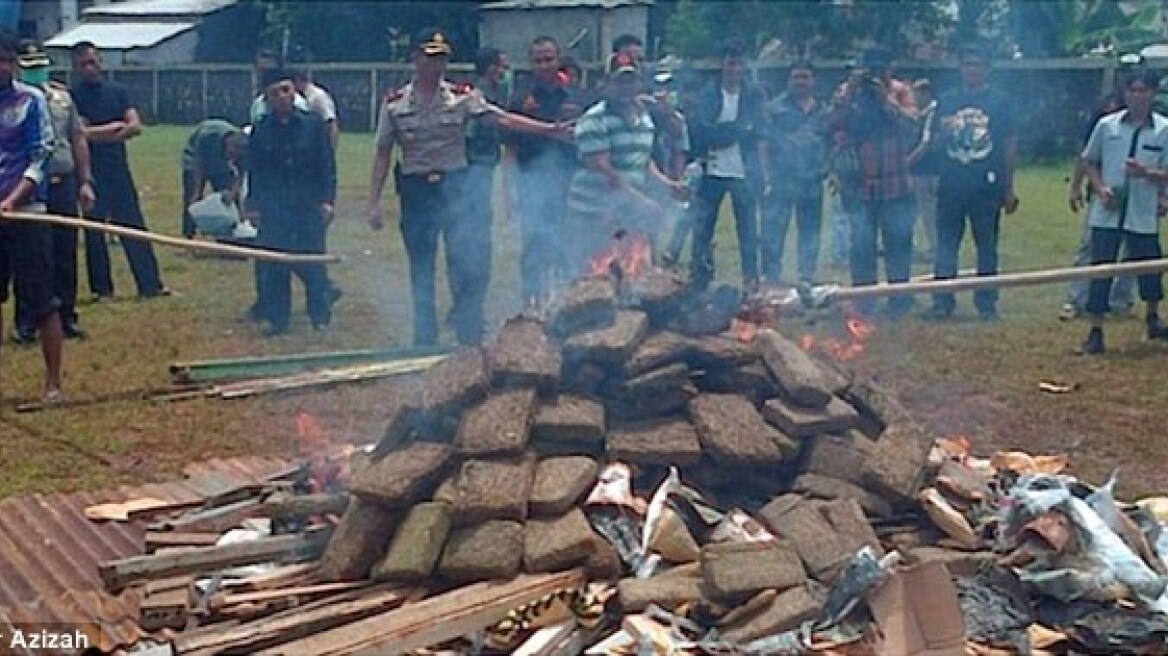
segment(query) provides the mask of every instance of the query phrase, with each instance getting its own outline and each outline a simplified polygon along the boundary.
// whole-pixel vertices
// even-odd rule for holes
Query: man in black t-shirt
[[[962,87],[941,95],[936,111],[937,146],[942,153],[939,175],[935,278],[940,279],[956,278],[960,246],[968,219],[976,248],[978,276],[998,274],[998,248],[1000,216],[1003,209],[1009,214],[1017,210],[1018,200],[1014,190],[1017,144],[1014,117],[1006,94],[988,85],[990,58],[989,51],[971,46],[962,49],[959,56]],[[973,301],[982,320],[997,320],[997,289],[975,291]],[[930,318],[943,319],[951,316],[956,306],[953,293],[934,294]]]
[[[93,218],[141,230],[147,230],[127,157],[126,142],[141,133],[141,120],[124,86],[104,79],[101,58],[93,42],[81,42],[73,47],[72,59],[75,82],[71,89],[77,108],[85,124],[85,133],[90,145],[92,174],[95,182],[97,199],[93,211]],[[122,244],[135,280],[139,297],[152,298],[171,294],[161,280],[152,246],[147,240],[123,239]],[[113,297],[114,288],[107,245],[103,232],[86,231],[85,238],[90,289],[96,299]]]
[[[577,165],[576,149],[572,144],[552,138],[511,132],[504,135],[509,163],[513,165],[521,240],[521,284],[524,303],[535,306],[549,292],[552,277],[565,267],[556,241],[561,238],[566,207],[567,189]],[[572,121],[585,109],[568,77],[562,73],[559,46],[553,38],[544,36],[535,38],[530,46],[531,78],[513,93],[510,111],[548,122]]]

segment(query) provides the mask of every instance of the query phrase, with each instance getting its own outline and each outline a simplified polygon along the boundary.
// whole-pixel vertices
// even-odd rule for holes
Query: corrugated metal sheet
[[[44,43],[45,48],[72,48],[75,44],[85,41],[93,42],[99,49],[121,50],[151,47],[196,27],[195,22],[117,22],[115,23],[84,23],[53,36]]]
[[[85,508],[98,503],[120,502],[147,497],[173,502],[197,502],[241,486],[258,483],[293,466],[290,461],[275,458],[251,457],[213,460],[188,466],[183,481],[63,495],[33,495],[0,500],[0,634],[7,634],[11,624],[32,623],[44,624],[95,625],[102,630],[95,638],[103,652],[133,644],[147,635],[138,625],[140,597],[134,590],[115,596],[106,593],[98,572],[99,563],[144,553],[145,522],[94,522],[84,515]]]
[[[132,17],[155,16],[191,16],[208,14],[235,5],[238,0],[126,0],[126,1],[94,6],[82,11],[84,17]]]
[[[610,9],[627,6],[647,6],[653,4],[653,0],[499,0],[483,4],[479,9],[486,10],[519,9],[552,9],[575,8],[595,8]]]

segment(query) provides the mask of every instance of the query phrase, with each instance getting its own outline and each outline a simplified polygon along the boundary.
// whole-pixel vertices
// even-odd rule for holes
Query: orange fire
[[[596,276],[608,275],[615,266],[624,278],[636,278],[648,268],[652,260],[652,250],[649,240],[642,235],[621,230],[614,236],[610,245],[595,255],[590,260],[590,272]]]
[[[309,464],[309,482],[312,492],[326,492],[328,487],[344,475],[341,465],[331,455],[332,441],[314,416],[301,409],[297,414],[295,420],[300,449],[308,454]]]
[[[875,333],[875,326],[858,316],[849,316],[843,324],[847,335],[846,339],[828,338],[818,339],[812,335],[804,335],[800,340],[800,347],[804,350],[809,351],[818,349],[826,353],[838,361],[849,361],[858,357],[863,353],[867,340]]]

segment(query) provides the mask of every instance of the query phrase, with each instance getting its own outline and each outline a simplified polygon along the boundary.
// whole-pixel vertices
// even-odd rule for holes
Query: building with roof
[[[523,62],[531,42],[536,36],[549,35],[558,40],[563,53],[583,62],[602,61],[609,53],[612,40],[622,34],[632,34],[647,41],[649,11],[653,0],[501,0],[483,4],[480,9],[479,42],[482,46],[496,47]]]
[[[80,20],[69,26],[63,18],[61,30],[44,39],[44,46],[57,60],[77,43],[88,41],[97,45],[107,63],[113,66],[156,66],[213,61],[236,61],[249,59],[259,18],[256,8],[238,0],[123,0],[93,4],[80,10]],[[63,17],[78,6],[78,0],[60,0]],[[50,5],[55,3],[42,1],[34,4]]]

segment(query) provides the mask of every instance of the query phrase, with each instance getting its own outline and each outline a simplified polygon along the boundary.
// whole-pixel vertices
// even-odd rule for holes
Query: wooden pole
[[[108,223],[48,213],[9,212],[0,216],[3,220],[13,220],[53,224],[114,234],[127,239],[135,239],[186,250],[221,254],[283,264],[333,264],[341,261],[341,257],[333,254],[302,254],[273,251],[236,245],[174,237]]]
[[[1041,285],[1091,279],[1158,274],[1168,271],[1168,258],[1149,260],[1001,274],[989,276],[976,276],[939,280],[930,280],[901,283],[841,288],[823,291],[814,287],[808,292],[812,298],[803,298],[811,304],[818,305],[815,298],[818,292],[824,302],[879,298],[901,294],[950,293],[996,288],[1006,288]]]

